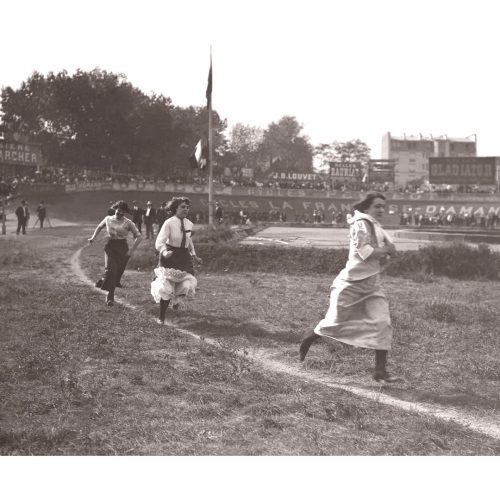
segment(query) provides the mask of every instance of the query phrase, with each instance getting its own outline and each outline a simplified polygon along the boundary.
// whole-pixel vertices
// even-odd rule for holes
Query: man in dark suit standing
[[[156,211],[153,207],[151,201],[148,201],[146,210],[143,217],[146,228],[146,239],[154,239],[154,232],[153,225],[156,221]]]
[[[219,202],[215,202],[215,219],[218,224],[222,224],[223,220],[223,210]]]
[[[159,209],[157,210],[156,215],[156,219],[158,226],[158,231],[160,231],[163,224],[168,217],[168,213],[166,205],[166,202],[162,202]]]
[[[40,228],[43,229],[44,222],[47,213],[44,201],[41,201],[36,210],[38,215],[38,218],[40,222]]]
[[[142,234],[142,226],[143,220],[144,210],[138,206],[137,201],[134,200],[132,203],[133,203],[133,207],[131,211],[132,219],[132,221],[136,226],[141,234]]]
[[[26,226],[28,222],[29,218],[29,214],[28,203],[23,199],[20,206],[16,209],[15,213],[17,217],[18,221],[18,226],[16,232],[17,235],[19,235],[22,229],[22,234],[26,235]]]

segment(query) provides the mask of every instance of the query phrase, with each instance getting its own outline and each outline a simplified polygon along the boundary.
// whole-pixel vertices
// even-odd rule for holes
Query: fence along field
[[[1,454],[135,454],[154,455],[256,454],[399,455],[468,454],[497,455],[500,450],[498,441],[456,424],[392,408],[297,378],[266,371],[246,353],[263,352],[282,363],[296,364],[298,340],[325,311],[333,270],[327,261],[341,262],[334,251],[285,254],[282,249],[253,249],[214,242],[201,234],[198,252],[207,262],[199,274],[200,289],[192,307],[169,317],[176,325],[217,341],[218,347],[183,336],[173,328],[160,327],[152,320],[157,311],[148,292],[154,258],[151,246],[144,242],[126,274],[122,296],[137,307],[133,310],[118,306],[113,312],[105,308],[103,297],[72,276],[68,259],[85,241],[87,230],[76,228],[54,228],[18,241],[6,240],[1,246],[2,314],[5,333],[2,337],[2,363],[8,368],[0,378],[2,392],[8,396],[2,411]],[[416,281],[409,277],[385,276],[385,286],[389,296],[396,335],[390,366],[407,380],[403,385],[383,391],[409,401],[429,401],[474,413],[479,417],[498,418],[498,312],[495,306],[500,296],[498,281],[461,281],[420,272]],[[308,370],[371,388],[372,353],[336,344],[321,343],[311,349]],[[84,249],[81,262],[90,279],[101,273],[102,248]],[[306,266],[319,260],[325,267],[318,269]],[[215,248],[221,248],[219,261]]]

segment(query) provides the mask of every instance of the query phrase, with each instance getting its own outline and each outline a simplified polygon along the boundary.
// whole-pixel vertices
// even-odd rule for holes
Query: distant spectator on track
[[[140,208],[136,201],[135,200],[131,203],[133,203],[133,207],[131,211],[132,220],[138,229],[141,234],[142,234],[142,225],[143,221],[144,209]]]
[[[158,233],[163,225],[163,223],[167,220],[168,216],[168,212],[166,204],[166,202],[161,202],[160,206],[156,213],[156,221],[158,225]]]
[[[215,202],[215,217],[216,223],[221,224],[222,224],[223,220],[223,210],[219,202]]]
[[[156,221],[156,210],[154,209],[151,201],[148,201],[146,205],[146,209],[144,212],[143,218],[144,224],[146,228],[146,239],[154,239],[155,235],[154,234],[154,230],[153,225]]]
[[[46,207],[44,201],[42,200],[38,206],[36,210],[37,211],[38,219],[40,223],[40,229],[43,229],[44,221],[47,215]]]
[[[16,216],[18,220],[18,225],[16,230],[16,234],[19,235],[21,231],[23,235],[26,235],[26,227],[28,223],[30,217],[29,208],[27,201],[22,200],[20,206],[18,206],[15,212]]]

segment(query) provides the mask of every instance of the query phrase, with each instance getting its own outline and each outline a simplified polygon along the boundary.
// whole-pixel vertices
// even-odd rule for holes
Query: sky
[[[423,135],[463,137],[477,134],[479,156],[500,156],[500,143],[497,124],[500,110],[498,19],[494,1],[318,0],[241,0],[114,1],[26,0],[19,2],[1,0],[0,10],[3,44],[0,60],[0,85],[16,88],[36,70],[42,73],[100,68],[127,76],[128,81],[145,92],[168,95],[176,106],[204,106],[211,45],[213,57],[213,107],[228,123],[229,129],[237,123],[265,128],[285,115],[295,116],[313,145],[360,138],[370,146],[373,158],[380,158],[382,136],[388,131],[395,135]]]

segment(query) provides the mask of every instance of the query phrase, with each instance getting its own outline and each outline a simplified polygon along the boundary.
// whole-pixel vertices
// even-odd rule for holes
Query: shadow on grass
[[[170,319],[177,323],[181,327],[187,328],[201,335],[207,335],[226,338],[234,337],[245,338],[248,340],[256,339],[274,342],[278,341],[290,344],[295,344],[299,342],[299,337],[288,331],[270,331],[262,326],[254,322],[242,321],[236,318],[228,316],[209,315],[198,313],[191,313],[189,318],[185,318],[184,322],[179,314],[177,318],[171,315]]]

